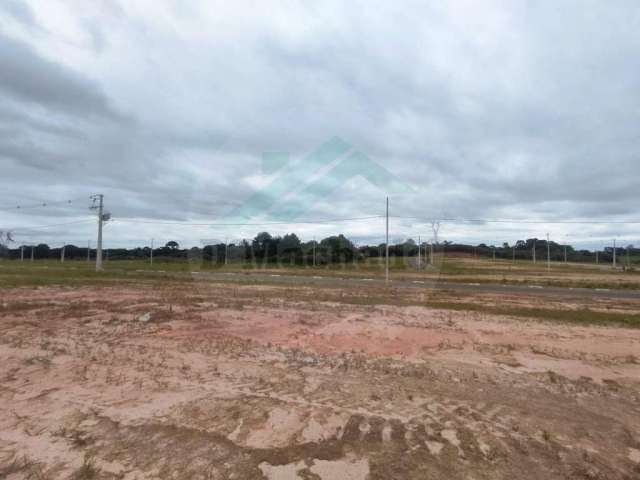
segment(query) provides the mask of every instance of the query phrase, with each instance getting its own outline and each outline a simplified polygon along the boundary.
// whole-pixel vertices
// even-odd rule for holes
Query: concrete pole
[[[90,240],[89,239],[87,246],[87,262],[90,263],[91,244]]]
[[[61,249],[61,263],[64,263],[65,259],[65,246],[64,243]]]
[[[96,271],[99,272],[103,270],[103,254],[102,250],[103,244],[103,224],[104,216],[103,212],[104,204],[103,206],[104,194],[98,194],[97,197],[99,201],[98,210],[98,237],[97,241],[96,264]]]
[[[150,264],[152,267],[153,263],[153,256],[154,244],[154,240],[152,237],[151,241],[150,254]]]
[[[420,270],[421,266],[421,240],[419,235],[418,240],[418,267]]]
[[[549,272],[551,268],[550,250],[550,246],[549,233],[547,233],[547,268]]]
[[[31,249],[31,256],[30,261],[33,262],[34,260],[34,247],[32,244]]]
[[[614,239],[613,244],[613,268],[616,268],[616,263],[617,259],[616,256],[616,239]]]
[[[22,263],[24,260],[24,246],[21,246],[20,250],[21,254],[21,258],[20,259]]]
[[[388,283],[389,279],[389,199],[390,198],[386,197],[386,234],[385,251],[386,249],[385,256],[386,260],[385,261],[385,283]]]
[[[533,248],[533,262],[534,264],[537,263],[536,260],[536,243],[537,243],[536,239],[534,239]]]

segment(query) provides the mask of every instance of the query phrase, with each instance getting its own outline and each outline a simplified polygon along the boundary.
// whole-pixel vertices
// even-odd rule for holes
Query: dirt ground
[[[414,306],[362,305],[299,297],[289,288],[201,284],[155,287],[20,288],[0,290],[0,478],[16,479],[99,478],[136,479],[267,479],[271,480],[480,479],[640,479],[640,329],[572,324]]]

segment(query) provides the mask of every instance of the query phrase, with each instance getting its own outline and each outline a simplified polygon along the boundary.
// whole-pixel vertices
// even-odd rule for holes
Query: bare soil
[[[99,478],[138,479],[166,478],[303,480],[450,479],[640,479],[640,329],[593,326],[412,306],[359,305],[310,298],[292,288],[200,284],[144,287],[4,289],[0,295],[0,478],[16,479]]]

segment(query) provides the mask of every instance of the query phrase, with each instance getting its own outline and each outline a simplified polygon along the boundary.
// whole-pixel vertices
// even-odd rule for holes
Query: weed
[[[39,364],[45,367],[45,368],[49,368],[51,365],[51,361],[52,360],[47,357],[39,356],[33,356],[24,360],[24,363],[28,365],[34,365]]]
[[[82,465],[72,474],[71,479],[74,480],[88,480],[97,478],[101,470],[95,465],[95,461],[92,455],[85,453]]]

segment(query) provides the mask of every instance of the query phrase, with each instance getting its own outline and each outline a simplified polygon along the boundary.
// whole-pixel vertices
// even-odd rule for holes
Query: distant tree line
[[[302,242],[296,234],[292,233],[280,237],[262,231],[251,240],[244,240],[239,243],[220,243],[182,249],[176,241],[169,241],[163,247],[153,248],[153,257],[157,259],[188,259],[219,264],[227,262],[251,261],[262,263],[285,263],[301,265],[340,263],[360,261],[370,258],[377,258],[385,256],[385,244],[357,246],[342,234],[325,238],[319,241]],[[472,245],[445,241],[435,245],[435,251],[501,259],[532,259],[535,249],[537,261],[545,261],[547,257],[547,241],[543,239],[518,240],[513,246],[505,242],[500,246],[486,244]],[[595,262],[596,251],[577,250],[572,246],[549,241],[550,256],[553,261],[562,261],[566,258],[572,262]],[[135,259],[148,259],[152,253],[150,247],[104,249],[104,257],[112,260]],[[400,243],[389,245],[389,254],[393,257],[417,257],[419,247],[423,255],[429,251],[428,243],[417,244],[412,238]],[[60,259],[62,248],[52,248],[42,243],[34,246],[22,246],[22,253],[25,259],[30,259],[33,251],[33,259]],[[64,248],[65,259],[86,259],[88,255],[95,259],[95,250],[67,244]],[[629,246],[616,248],[616,254],[622,264],[625,256],[640,257],[640,248]],[[0,253],[4,257],[16,259],[21,258],[21,246],[12,249],[3,244]],[[613,248],[609,247],[597,253],[602,263],[611,262],[613,257]]]

